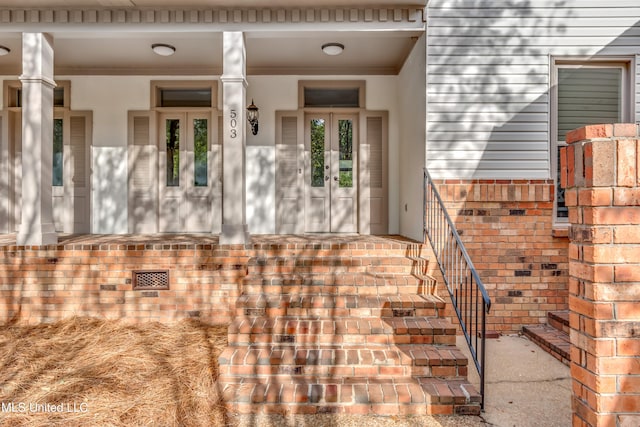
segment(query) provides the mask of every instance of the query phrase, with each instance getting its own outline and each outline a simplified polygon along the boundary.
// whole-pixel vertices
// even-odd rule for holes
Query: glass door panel
[[[208,187],[208,178],[209,168],[208,164],[209,150],[209,138],[208,125],[209,121],[205,118],[198,118],[193,119],[194,151],[194,169],[193,174],[195,187]]]
[[[312,119],[310,122],[310,130],[311,162],[311,187],[325,187],[325,145],[326,123],[324,119]]]
[[[180,183],[180,119],[166,119],[165,123],[166,139],[165,137],[166,145],[166,187],[179,187]]]
[[[353,120],[338,120],[339,155],[339,187],[344,188],[353,188]]]
[[[54,121],[53,150],[53,161],[52,168],[53,166],[52,185],[55,187],[60,187],[64,185],[64,170],[63,147],[64,143],[63,136],[64,133],[63,128],[63,119],[56,119]]]

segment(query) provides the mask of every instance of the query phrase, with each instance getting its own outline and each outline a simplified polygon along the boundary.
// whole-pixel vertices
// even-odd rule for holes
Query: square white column
[[[223,36],[223,73],[221,77],[223,93],[223,193],[223,212],[222,231],[220,237],[220,244],[246,244],[250,242],[250,237],[246,220],[246,95],[246,55],[244,34],[240,32],[225,32]]]
[[[53,91],[55,86],[53,62],[54,58],[53,39],[50,35],[42,33],[23,33],[23,73],[20,77],[22,84],[22,209],[21,223],[17,238],[17,245],[40,245],[55,244],[58,240],[53,221],[52,194],[53,120]]]

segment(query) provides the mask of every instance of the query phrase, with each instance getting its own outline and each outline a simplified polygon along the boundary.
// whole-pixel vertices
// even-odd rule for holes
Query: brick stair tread
[[[222,393],[228,407],[240,412],[321,413],[349,412],[391,414],[405,413],[410,414],[453,413],[478,415],[480,411],[480,396],[473,385],[464,380],[451,380],[432,378],[417,380],[409,377],[387,378],[348,378],[339,382],[315,383],[272,382],[266,377],[228,379]]]
[[[374,335],[385,335],[392,334],[403,335],[407,334],[424,335],[456,335],[456,328],[446,318],[410,317],[389,317],[379,318],[375,317],[359,319],[350,317],[342,318],[323,317],[313,318],[301,318],[297,316],[280,316],[273,318],[245,316],[236,318],[229,327],[229,334],[245,333],[279,335],[283,334],[292,335],[299,335],[316,334],[341,336],[345,334]]]
[[[413,273],[407,272],[398,274],[392,273],[387,274],[379,273],[352,273],[320,274],[296,272],[297,273],[269,273],[255,274],[249,273],[243,280],[243,285],[286,286],[302,286],[307,287],[338,286],[371,286],[386,287],[392,285],[415,285],[421,281],[411,274]],[[386,294],[393,295],[396,293],[392,290],[387,290]]]
[[[443,299],[435,295],[413,295],[409,294],[401,295],[337,295],[317,293],[301,293],[279,294],[255,293],[257,294],[244,294],[239,297],[236,304],[237,308],[280,308],[284,307],[293,308],[380,308],[399,309],[431,308],[444,309],[446,304]]]
[[[427,366],[468,366],[468,360],[460,350],[454,345],[431,346],[409,344],[380,347],[346,346],[324,346],[320,347],[300,345],[294,346],[272,345],[255,345],[236,347],[227,347],[218,358],[219,364],[228,366],[237,365],[246,365],[252,367],[258,365],[267,365],[312,366],[318,365],[331,366],[400,366],[404,365]]]
[[[328,256],[305,256],[295,255],[275,257],[252,257],[248,262],[248,267],[275,266],[295,266],[299,267],[312,266],[359,266],[396,265],[400,264],[405,265],[411,265],[417,261],[428,262],[427,258],[400,255],[390,256],[371,255],[355,256],[346,256],[337,254]]]
[[[524,334],[530,338],[543,349],[559,360],[566,364],[569,364],[570,358],[570,337],[566,332],[559,330],[548,325],[542,325],[524,326],[523,329]]]

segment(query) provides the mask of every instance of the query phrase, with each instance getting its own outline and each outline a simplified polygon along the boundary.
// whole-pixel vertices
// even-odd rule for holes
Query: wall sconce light
[[[254,103],[253,98],[251,104],[247,108],[247,119],[251,127],[252,134],[257,136],[259,121],[258,123],[259,113],[259,109]]]
[[[9,54],[11,50],[7,47],[0,45],[0,56],[3,56]]]
[[[152,44],[151,49],[152,47],[153,52],[161,56],[170,56],[174,54],[176,50],[177,49],[173,46],[168,44],[159,43],[155,43],[157,44]]]

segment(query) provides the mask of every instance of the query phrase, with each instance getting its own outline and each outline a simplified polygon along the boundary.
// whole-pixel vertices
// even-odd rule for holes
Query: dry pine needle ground
[[[227,424],[216,381],[217,371],[217,357],[227,344],[227,326],[210,326],[194,321],[183,321],[173,325],[150,323],[134,325],[119,321],[74,318],[49,325],[25,326],[10,325],[0,326],[0,402],[4,405],[0,414],[0,425],[14,426],[136,426],[140,425],[183,426],[218,426]],[[63,413],[53,412],[52,408],[36,408],[29,405],[37,404],[62,405]]]

